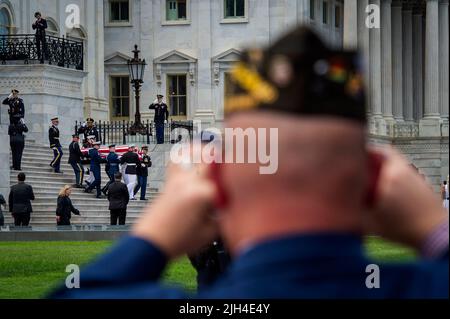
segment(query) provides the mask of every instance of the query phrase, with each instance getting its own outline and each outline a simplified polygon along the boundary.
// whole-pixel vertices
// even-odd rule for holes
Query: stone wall
[[[61,143],[69,142],[74,130],[74,123],[83,119],[83,105],[82,82],[87,73],[85,72],[48,65],[5,65],[0,67],[0,71],[2,74],[0,81],[0,92],[10,92],[12,88],[17,88],[20,92],[21,97],[24,101],[25,107],[25,121],[30,131],[27,135],[27,139],[44,145],[48,145],[48,129],[50,125],[50,119],[54,117],[59,117],[60,121]]]
[[[10,184],[10,171],[9,164],[10,166],[9,156],[10,152],[8,130],[9,118],[7,112],[7,107],[0,107],[0,193],[5,197],[6,201],[9,194]]]

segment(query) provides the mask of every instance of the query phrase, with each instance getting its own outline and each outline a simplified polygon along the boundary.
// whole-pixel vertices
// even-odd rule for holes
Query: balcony
[[[44,49],[44,64],[53,65],[65,68],[70,68],[78,70],[84,70],[84,64],[83,58],[84,52],[83,43],[77,41],[46,35],[46,46]],[[36,42],[35,34],[24,34],[22,35],[0,35],[0,62],[2,65],[11,64],[19,64],[22,60],[24,64],[40,63],[40,59],[38,53],[38,48]]]

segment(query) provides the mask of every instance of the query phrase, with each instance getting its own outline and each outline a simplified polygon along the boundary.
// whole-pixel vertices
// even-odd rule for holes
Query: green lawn
[[[91,260],[97,255],[109,248],[112,242],[0,242],[0,299],[7,298],[37,298],[45,296],[46,292],[60,282],[66,277],[65,267],[69,264],[83,265]],[[367,241],[369,255],[380,260],[395,261],[402,261],[415,258],[410,250],[372,238]],[[186,257],[170,265],[164,277],[166,282],[180,285],[194,292],[196,288],[195,278],[196,274]]]

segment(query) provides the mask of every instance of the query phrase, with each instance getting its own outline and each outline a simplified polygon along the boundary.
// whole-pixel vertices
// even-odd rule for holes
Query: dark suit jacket
[[[71,219],[71,213],[73,213],[76,215],[80,215],[80,213],[78,209],[74,208],[70,198],[66,196],[59,196],[57,200],[57,205],[56,216],[60,216],[64,219],[69,220]]]
[[[109,186],[108,191],[109,209],[111,210],[122,209],[126,209],[129,202],[129,193],[126,185],[123,183],[119,181],[115,181]]]
[[[31,200],[34,200],[35,198],[33,191],[32,186],[28,185],[23,182],[20,182],[12,187],[9,196],[9,211],[15,214],[30,213],[32,212]]]

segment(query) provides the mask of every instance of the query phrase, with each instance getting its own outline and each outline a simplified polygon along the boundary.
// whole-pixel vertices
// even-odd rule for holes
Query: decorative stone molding
[[[240,58],[242,54],[239,50],[232,48],[212,58],[212,79],[217,87],[220,83],[220,77],[221,71],[228,71],[232,68],[233,64],[237,62]]]
[[[394,137],[418,137],[419,135],[419,125],[416,123],[398,123],[394,125]]]
[[[176,72],[187,73],[189,82],[193,87],[196,83],[197,73],[197,59],[181,52],[176,50],[173,50],[153,60],[154,65],[155,77],[156,82],[160,87],[162,83],[162,75],[172,72]]]

